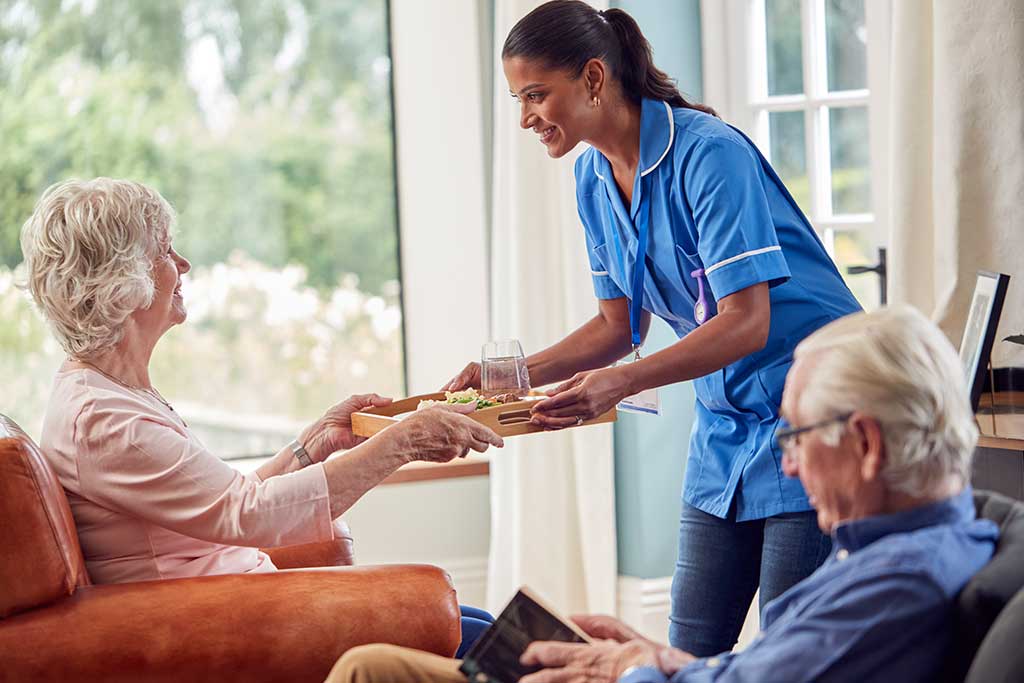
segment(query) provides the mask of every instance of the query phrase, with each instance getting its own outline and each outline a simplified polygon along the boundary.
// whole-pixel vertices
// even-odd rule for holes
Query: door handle
[[[847,274],[852,275],[856,275],[868,273],[874,273],[879,277],[880,285],[880,304],[884,306],[887,302],[887,252],[886,248],[882,247],[878,249],[878,263],[871,265],[866,264],[851,266],[847,267]]]

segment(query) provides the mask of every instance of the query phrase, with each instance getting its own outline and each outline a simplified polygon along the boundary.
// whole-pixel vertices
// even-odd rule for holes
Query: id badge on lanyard
[[[659,393],[657,388],[650,388],[622,399],[617,406],[618,410],[629,412],[646,414],[651,415],[660,415],[660,402]],[[623,365],[628,364],[628,361],[619,361],[616,365]],[[635,361],[640,359],[638,351],[635,355]]]
[[[641,360],[641,346],[640,323],[644,290],[644,283],[647,266],[646,260],[649,232],[650,197],[646,197],[646,203],[641,207],[637,229],[638,235],[638,244],[629,300],[629,311],[633,358],[632,363]],[[616,408],[627,412],[660,415],[660,402],[658,388],[650,388],[622,399]],[[617,221],[609,202],[609,212],[613,222]],[[627,361],[621,361],[615,365],[625,365]],[[620,259],[622,250],[618,250]],[[625,273],[624,261],[622,272]]]

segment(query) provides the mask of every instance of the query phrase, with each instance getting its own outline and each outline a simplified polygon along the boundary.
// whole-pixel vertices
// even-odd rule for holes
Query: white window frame
[[[875,246],[885,246],[888,241],[884,226],[887,204],[886,148],[881,144],[884,134],[884,121],[877,114],[885,108],[882,101],[887,83],[879,83],[885,57],[869,40],[868,59],[868,89],[829,92],[827,86],[825,11],[824,0],[801,0],[801,13],[803,77],[805,94],[768,97],[765,43],[764,0],[702,0],[703,73],[705,101],[716,109],[723,118],[748,134],[766,156],[770,158],[769,114],[775,112],[804,111],[806,160],[810,192],[807,216],[832,255],[836,230],[859,233]],[[867,106],[870,135],[872,213],[834,215],[832,204],[829,108]],[[888,1],[866,0],[867,33],[888,31],[887,20],[881,9],[888,10]]]
[[[436,391],[469,361],[479,358],[480,346],[488,337],[489,324],[487,234],[488,221],[483,119],[486,96],[483,90],[484,72],[491,64],[481,64],[480,4],[465,2],[425,3],[418,0],[390,0],[395,126],[407,385],[410,395]],[[445,82],[458,85],[458,123],[453,122],[453,110],[440,95],[438,74],[445,74]],[[437,37],[449,33],[463,38],[445,42],[440,50]]]

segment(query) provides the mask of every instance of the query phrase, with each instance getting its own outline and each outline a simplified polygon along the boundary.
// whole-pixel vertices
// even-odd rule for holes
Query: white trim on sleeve
[[[596,277],[599,276],[608,276],[610,272],[606,271],[595,271],[591,270],[591,275]]]
[[[781,251],[781,246],[774,246],[748,251],[725,259],[705,269],[705,275],[709,275],[714,271],[724,266],[743,259],[753,256],[776,251]]]

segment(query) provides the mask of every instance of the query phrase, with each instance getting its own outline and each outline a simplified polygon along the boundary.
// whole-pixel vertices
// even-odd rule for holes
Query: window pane
[[[402,361],[386,0],[169,2],[165,0],[135,0],[131,2],[21,0],[0,16],[0,263],[0,303],[6,319],[18,321],[0,333],[0,359],[9,407],[28,429],[40,424],[53,368],[62,355],[19,292],[9,286],[10,272],[21,260],[17,233],[43,188],[62,178],[106,175],[151,183],[179,212],[176,247],[194,266],[183,287],[190,320],[170,331],[154,353],[151,367],[155,384],[217,455],[275,452],[322,411],[350,393],[370,390],[393,395],[403,394]]]
[[[866,310],[871,310],[880,306],[880,279],[876,273],[866,273],[855,275],[847,275],[847,268],[851,266],[874,265],[878,262],[878,251],[862,232],[854,231],[837,231],[829,229],[834,252],[832,256],[844,279],[857,299]]]
[[[833,214],[871,213],[869,166],[868,112],[866,107],[831,108],[829,114],[832,179]]]
[[[828,91],[853,90],[867,88],[866,43],[866,28],[864,0],[826,0],[825,5],[828,76]]]
[[[799,94],[804,92],[803,78],[801,24],[801,0],[765,0],[766,51],[768,94],[772,96],[779,95]]]
[[[791,112],[774,112],[769,114],[770,162],[805,214],[810,215],[810,190],[807,172],[807,166],[805,128],[805,117],[801,110]]]

